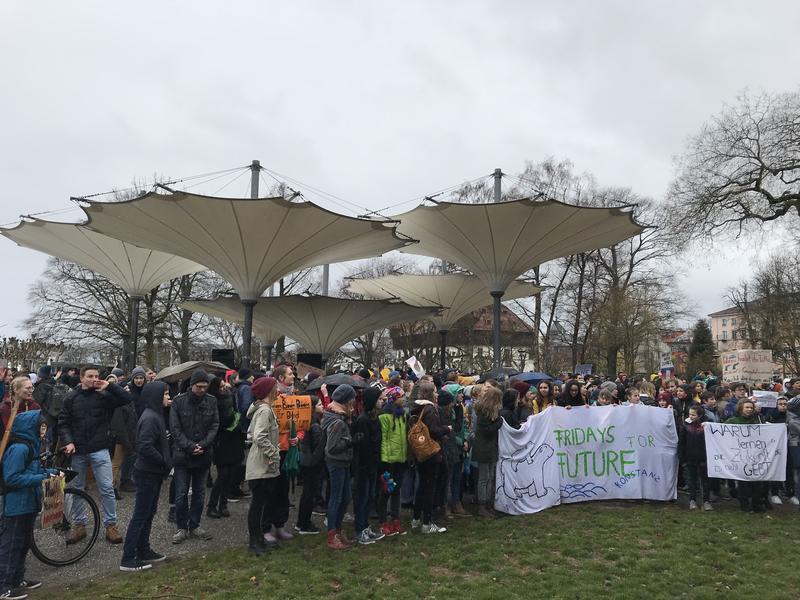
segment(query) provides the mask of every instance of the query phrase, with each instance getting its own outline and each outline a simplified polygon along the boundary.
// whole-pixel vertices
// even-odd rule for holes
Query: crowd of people
[[[746,512],[759,512],[785,501],[800,505],[800,378],[764,385],[781,393],[775,409],[760,406],[745,383],[722,385],[708,372],[689,380],[649,378],[567,376],[556,380],[484,379],[450,370],[418,377],[411,371],[361,369],[340,385],[311,386],[314,374],[298,379],[292,366],[282,363],[267,373],[246,368],[214,376],[199,369],[177,387],[156,380],[154,371],[138,367],[127,374],[118,368],[107,374],[92,366],[53,371],[46,364],[36,373],[8,373],[3,383],[0,416],[7,427],[13,402],[17,409],[2,467],[5,490],[0,539],[0,598],[23,598],[40,583],[25,579],[25,562],[35,518],[41,506],[41,482],[58,472],[41,468],[38,458],[42,448],[68,455],[76,475],[70,485],[83,488],[90,468],[100,497],[106,541],[123,546],[120,570],[139,572],[166,558],[150,546],[150,531],[165,480],[169,480],[169,520],[175,523],[174,544],[213,537],[201,526],[202,518],[229,518],[228,503],[248,501],[248,549],[258,557],[299,535],[320,534],[314,515],[322,516],[327,546],[336,551],[406,534],[408,526],[425,534],[445,534],[448,520],[468,517],[493,518],[499,431],[503,422],[517,429],[530,417],[554,405],[569,408],[641,403],[672,410],[679,439],[678,487],[689,492],[689,509],[708,509],[727,492]],[[703,427],[707,421],[737,423],[785,423],[789,432],[786,482],[737,482],[708,478]],[[279,396],[304,393],[311,397],[311,422],[304,431],[282,431],[273,408]],[[291,469],[286,468],[290,451],[300,456],[300,494],[294,526],[289,526]],[[85,507],[74,503],[67,543],[77,543],[87,536]],[[135,494],[134,511],[123,538],[115,506],[123,492]],[[346,530],[352,522],[353,538]]]

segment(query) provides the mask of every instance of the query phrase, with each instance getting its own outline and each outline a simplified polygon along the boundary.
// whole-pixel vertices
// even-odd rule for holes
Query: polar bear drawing
[[[501,492],[510,500],[514,502],[520,501],[524,495],[541,498],[550,493],[555,493],[555,489],[547,486],[544,480],[544,467],[546,462],[551,459],[554,454],[554,449],[548,444],[543,444],[535,448],[530,442],[525,448],[514,454],[511,458],[501,459],[501,480],[497,488],[497,495]],[[507,475],[510,469],[515,473],[519,473],[518,468],[524,462],[532,466],[523,470],[529,476],[521,482],[517,481],[515,486],[514,478]]]

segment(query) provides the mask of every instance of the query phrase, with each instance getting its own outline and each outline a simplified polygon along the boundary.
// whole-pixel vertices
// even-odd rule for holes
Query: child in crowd
[[[407,425],[404,407],[405,393],[401,387],[394,386],[386,389],[386,401],[382,411],[378,418],[381,429],[380,461],[378,484],[378,514],[381,525],[381,533],[386,536],[405,535],[407,531],[400,525],[400,488],[408,457],[407,446]],[[391,520],[387,520],[387,505],[390,505]]]
[[[740,507],[743,512],[763,512],[765,509],[765,496],[762,483],[757,481],[736,481],[736,492],[740,503]],[[736,410],[736,415],[727,420],[726,423],[733,424],[758,424],[762,422],[761,418],[756,413],[755,403],[746,397],[738,402]],[[736,397],[737,392],[740,388],[734,387],[734,394]]]
[[[299,505],[297,524],[294,529],[301,535],[318,534],[320,530],[311,522],[311,517],[322,471],[324,467],[324,442],[322,429],[320,423],[323,413],[323,402],[316,396],[312,396],[312,422],[301,443],[303,490]]]
[[[713,510],[709,496],[710,492],[709,479],[707,475],[707,466],[705,440],[703,428],[704,410],[701,405],[694,405],[689,408],[688,423],[681,429],[679,446],[681,458],[681,462],[685,464],[688,478],[690,500],[689,509],[697,509],[698,488],[702,485],[703,510],[708,511]]]
[[[376,490],[381,443],[381,426],[377,416],[382,404],[382,391],[376,387],[368,387],[362,392],[363,411],[356,420],[353,430],[356,435],[361,434],[363,438],[361,443],[357,447],[354,456],[355,494],[354,498],[355,526],[356,540],[359,544],[366,545],[371,544],[383,538],[385,534],[373,531],[369,524],[369,516]]]

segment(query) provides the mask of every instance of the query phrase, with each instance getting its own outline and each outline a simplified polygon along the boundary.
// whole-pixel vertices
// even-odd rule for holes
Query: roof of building
[[[737,307],[730,307],[719,311],[708,314],[708,317],[716,317],[733,316],[743,314],[741,309]]]

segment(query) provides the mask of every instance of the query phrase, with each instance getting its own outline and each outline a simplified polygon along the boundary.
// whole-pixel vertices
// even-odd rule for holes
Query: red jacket
[[[5,398],[0,405],[0,417],[2,417],[3,429],[4,431],[7,426],[7,422],[10,416],[12,407],[10,398]],[[18,414],[31,410],[40,410],[40,407],[36,401],[30,400],[29,402],[20,404],[18,408]]]

